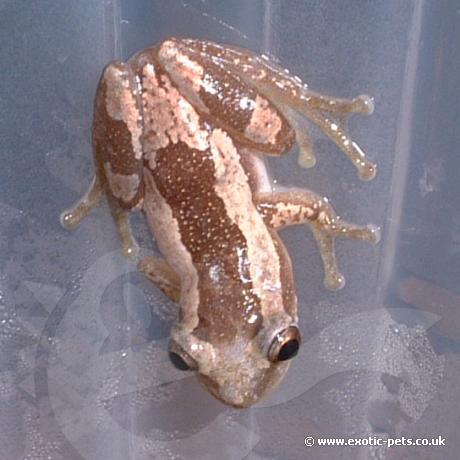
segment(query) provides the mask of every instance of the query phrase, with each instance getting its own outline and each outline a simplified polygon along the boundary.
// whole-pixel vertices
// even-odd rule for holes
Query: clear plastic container
[[[0,149],[3,161],[0,173],[0,459],[130,460],[159,459],[381,459],[458,458],[458,403],[460,399],[460,290],[459,128],[460,8],[458,1],[396,0],[361,2],[352,0],[226,1],[95,0],[33,2],[2,0],[0,4]],[[169,36],[187,36],[234,44],[266,54],[299,76],[314,90],[346,98],[367,92],[374,97],[376,109],[372,117],[352,117],[349,130],[379,167],[375,180],[362,182],[335,145],[310,126],[318,160],[315,169],[299,168],[296,153],[267,162],[274,180],[279,184],[307,187],[328,197],[340,215],[352,222],[380,224],[383,238],[376,247],[349,241],[338,241],[338,259],[348,284],[335,294],[323,289],[320,256],[306,227],[289,228],[281,233],[292,257],[297,284],[303,345],[285,380],[272,396],[247,411],[228,408],[208,395],[193,376],[174,370],[167,357],[166,344],[177,309],[120,255],[118,237],[106,206],[96,210],[72,233],[59,226],[59,214],[84,192],[94,171],[90,140],[93,97],[102,67],[112,58],[127,59],[132,53]],[[446,437],[446,447],[306,447],[306,436],[435,438]],[[135,232],[145,254],[157,250],[141,216],[134,217]]]

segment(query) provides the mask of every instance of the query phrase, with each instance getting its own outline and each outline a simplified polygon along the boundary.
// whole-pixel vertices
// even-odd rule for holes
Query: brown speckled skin
[[[318,241],[326,270],[325,279],[331,288],[341,287],[342,277],[336,268],[333,244],[336,235],[371,241],[376,240],[377,232],[338,220],[327,201],[306,190],[272,195],[261,156],[265,154],[282,155],[289,151],[299,134],[290,123],[292,114],[286,107],[301,108],[306,116],[322,124],[321,128],[338,144],[362,172],[371,171],[360,152],[357,158],[346,136],[338,137],[330,130],[331,120],[319,113],[325,106],[331,111],[368,113],[370,99],[364,96],[351,101],[334,99],[308,92],[300,81],[251,52],[197,40],[169,39],[154,47],[140,51],[126,63],[112,62],[103,72],[96,95],[93,137],[98,176],[89,193],[73,211],[63,216],[63,222],[72,227],[87,214],[104,191],[108,197],[125,247],[131,239],[126,211],[142,209],[165,261],[150,264],[146,258],[140,265],[149,278],[173,298],[180,297],[180,317],[171,334],[175,349],[180,348],[196,365],[197,375],[209,391],[224,402],[236,407],[247,407],[256,402],[278,384],[290,363],[268,360],[268,350],[276,335],[298,324],[297,305],[291,262],[277,231],[281,226],[303,223],[310,224]]]

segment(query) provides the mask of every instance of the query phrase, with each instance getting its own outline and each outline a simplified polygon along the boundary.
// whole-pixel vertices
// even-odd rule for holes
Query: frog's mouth
[[[245,404],[238,404],[235,402],[229,401],[223,398],[220,393],[219,388],[217,384],[214,380],[203,374],[197,373],[197,377],[199,382],[217,399],[221,402],[229,406],[236,408],[247,408],[252,404],[243,405]]]
[[[197,373],[197,377],[201,384],[217,399],[221,402],[229,406],[234,408],[241,409],[247,408],[253,405],[256,401],[246,398],[247,399],[242,398],[241,402],[227,399],[222,396],[218,386],[216,382],[212,379],[205,375]]]
[[[227,405],[236,408],[249,408],[264,398],[274,390],[281,381],[286,373],[290,364],[289,360],[284,362],[273,363],[252,388],[245,388],[239,385],[240,382],[236,381],[232,387],[222,387],[212,378],[197,371],[196,375],[201,384],[217,399]]]

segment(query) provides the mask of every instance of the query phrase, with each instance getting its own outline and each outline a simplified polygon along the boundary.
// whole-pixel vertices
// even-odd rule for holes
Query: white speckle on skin
[[[202,86],[204,91],[207,93],[214,95],[218,94],[219,91],[215,83],[212,79],[205,77],[202,82]]]
[[[245,96],[241,98],[239,102],[240,108],[243,110],[250,110],[254,109],[255,105],[255,102],[251,99]]]
[[[251,324],[255,323],[258,318],[258,315],[254,314],[252,314],[248,320],[249,323]]]

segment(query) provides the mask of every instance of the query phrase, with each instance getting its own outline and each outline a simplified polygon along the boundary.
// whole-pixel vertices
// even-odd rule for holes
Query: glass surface
[[[459,129],[460,83],[460,7],[458,1],[390,0],[375,2],[348,0],[231,1],[81,0],[77,2],[0,0],[0,150],[2,160],[0,179],[0,459],[72,460],[217,459],[457,459],[460,388],[460,289]],[[349,130],[378,166],[377,178],[370,182],[359,181],[354,169],[330,140],[309,125],[318,159],[315,169],[299,168],[296,153],[267,161],[275,183],[308,188],[328,197],[340,215],[351,222],[380,224],[383,238],[376,247],[345,240],[337,243],[339,264],[348,282],[343,290],[331,294],[323,288],[320,257],[308,228],[300,226],[281,232],[292,258],[297,284],[303,346],[285,381],[271,397],[249,410],[230,409],[212,398],[191,375],[175,370],[166,356],[167,339],[178,310],[120,254],[118,237],[106,205],[92,212],[76,231],[69,232],[60,227],[59,214],[79,198],[89,185],[94,170],[90,139],[93,97],[101,70],[110,59],[127,59],[133,52],[171,36],[188,36],[239,45],[270,56],[307,82],[312,89],[344,98],[366,93],[374,97],[376,109],[372,117],[352,117]],[[447,447],[344,448],[305,447],[305,436],[374,436],[445,437]],[[131,218],[144,254],[157,250],[141,216]]]

